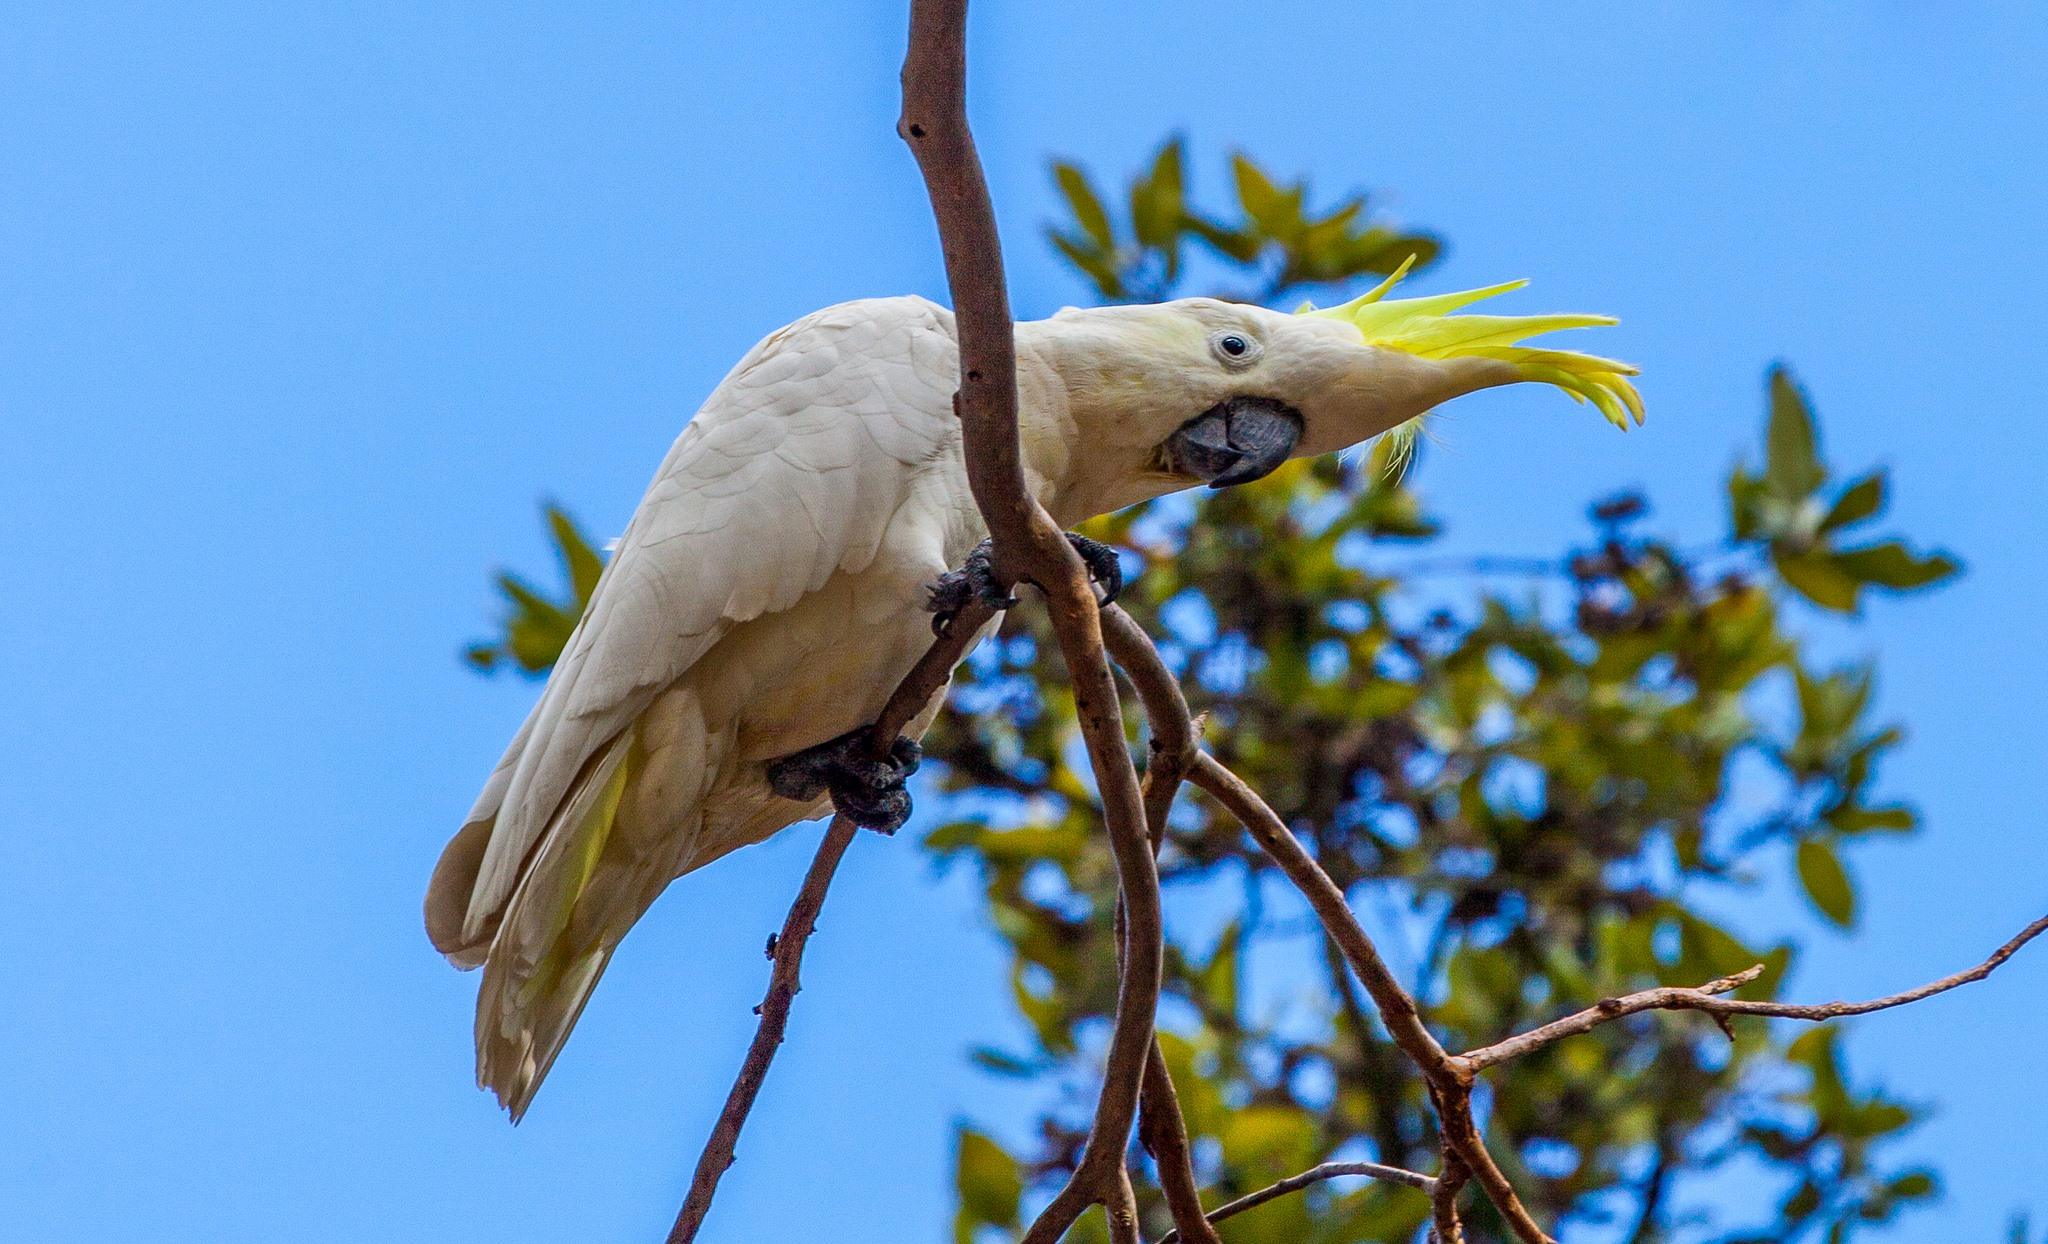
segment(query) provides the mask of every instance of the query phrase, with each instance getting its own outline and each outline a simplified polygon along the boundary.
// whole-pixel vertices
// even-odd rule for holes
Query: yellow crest
[[[1453,314],[1468,305],[1522,288],[1528,282],[1520,280],[1479,289],[1407,299],[1390,299],[1386,296],[1406,274],[1413,261],[1412,256],[1380,285],[1348,303],[1322,310],[1305,303],[1296,313],[1339,320],[1355,325],[1369,344],[1429,359],[1472,357],[1496,359],[1512,364],[1524,380],[1554,385],[1576,401],[1592,403],[1611,424],[1626,430],[1631,421],[1641,425],[1645,414],[1641,397],[1627,377],[1638,374],[1638,368],[1622,362],[1573,351],[1532,347],[1519,344],[1529,338],[1562,330],[1614,325],[1613,317],[1579,314],[1515,316]]]

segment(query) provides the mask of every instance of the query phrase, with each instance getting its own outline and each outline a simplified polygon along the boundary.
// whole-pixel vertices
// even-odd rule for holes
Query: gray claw
[[[807,802],[828,791],[835,810],[861,827],[891,835],[907,821],[913,804],[904,784],[921,762],[922,750],[914,740],[898,737],[885,758],[877,759],[867,753],[868,728],[863,728],[771,763],[768,767],[769,787],[781,797]]]

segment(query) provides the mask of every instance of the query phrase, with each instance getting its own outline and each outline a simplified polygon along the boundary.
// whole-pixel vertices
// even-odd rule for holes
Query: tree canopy
[[[1583,537],[1550,557],[1447,557],[1404,439],[1386,438],[1369,454],[1296,462],[1255,485],[1167,498],[1099,519],[1086,530],[1143,562],[1121,603],[1152,634],[1204,720],[1205,745],[1266,797],[1353,901],[1411,953],[1402,967],[1448,1047],[1475,1048],[1606,997],[1767,967],[1746,996],[1774,997],[1798,950],[1722,917],[1727,897],[1789,875],[1822,922],[1853,928],[1861,900],[1850,862],[1860,841],[1917,829],[1915,811],[1878,790],[1878,769],[1901,729],[1872,719],[1873,667],[1821,661],[1809,639],[1822,613],[1854,620],[1873,595],[1929,591],[1959,569],[1885,529],[1886,474],[1843,472],[1824,456],[1814,404],[1784,365],[1767,371],[1759,447],[1726,474],[1722,531],[1664,533],[1642,494],[1592,490]],[[1835,1029],[1792,1029],[1653,1010],[1546,1047],[1519,1061],[1483,1098],[1487,1137],[1539,1217],[1613,1240],[1844,1241],[1939,1193],[1939,1174],[1900,1152],[1920,1107],[1850,1073]],[[1055,645],[1039,611],[1018,610],[964,668],[926,746],[934,774],[917,820],[934,861],[980,877],[988,922],[1006,949],[1022,1041],[993,1041],[971,1054],[990,1074],[1038,1085],[1043,1106],[1034,1129],[963,1125],[958,1134],[956,1244],[1008,1238],[1077,1159],[1102,1040],[1115,1002],[1115,880]],[[1427,1102],[1317,923],[1233,820],[1190,791],[1176,805],[1160,862],[1168,897],[1168,985],[1159,1027],[1211,1205],[1329,1160],[1365,1158],[1421,1170],[1439,1148]],[[1189,196],[1184,144],[1170,140],[1116,197],[1070,162],[1051,169],[1072,217],[1047,232],[1055,252],[1110,302],[1204,293],[1267,302],[1328,294],[1442,253],[1441,240],[1376,219],[1363,195],[1315,207],[1308,188],[1234,157],[1232,201],[1215,210]],[[1224,1222],[1229,1244],[1414,1240],[1429,1220],[1429,1198],[1397,1185],[1333,1181]],[[594,589],[603,558],[564,512],[548,510],[569,582],[559,595],[504,574],[507,612],[497,634],[466,654],[479,669],[547,670]],[[1698,1192],[1733,1168],[1774,1193],[1733,1204]],[[1475,1240],[1503,1235],[1481,1206],[1468,1224]],[[1144,1201],[1151,1236],[1171,1228],[1162,1205]],[[1069,1238],[1107,1240],[1098,1216]]]

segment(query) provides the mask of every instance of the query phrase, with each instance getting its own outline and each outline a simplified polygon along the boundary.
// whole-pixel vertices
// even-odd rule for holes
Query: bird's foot
[[[835,810],[863,828],[891,835],[907,821],[913,804],[904,784],[923,758],[920,746],[909,738],[897,737],[885,758],[876,759],[868,752],[869,729],[864,727],[770,763],[768,773],[770,788],[781,797],[808,802],[828,791]]]
[[[934,635],[943,635],[959,612],[970,604],[980,603],[1000,613],[1020,602],[998,583],[994,574],[992,555],[993,541],[985,538],[969,554],[960,568],[944,573],[930,585],[926,608],[933,613],[932,628]]]
[[[1066,538],[1086,567],[1094,584],[1101,589],[1100,605],[1106,606],[1115,602],[1124,587],[1124,580],[1121,559],[1116,549],[1112,546],[1072,532],[1066,532]]]
[[[931,585],[927,607],[933,614],[933,634],[944,634],[954,617],[969,604],[977,602],[999,612],[1015,606],[1019,601],[995,580],[992,558],[992,541],[985,539],[970,553],[960,569],[947,572]],[[1112,546],[1069,531],[1065,536],[1087,568],[1092,581],[1102,589],[1101,604],[1113,603],[1124,586],[1120,557]]]

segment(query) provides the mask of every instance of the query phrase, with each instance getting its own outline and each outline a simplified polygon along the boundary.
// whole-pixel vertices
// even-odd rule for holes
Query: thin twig
[[[1310,904],[1367,990],[1396,1045],[1418,1066],[1428,1083],[1447,1141],[1470,1170],[1511,1229],[1526,1244],[1552,1244],[1551,1238],[1536,1222],[1488,1150],[1471,1112],[1472,1071],[1451,1056],[1428,1030],[1412,997],[1403,989],[1351,911],[1342,892],[1260,795],[1206,752],[1198,755],[1190,779],[1238,818]]]
[[[798,971],[803,951],[839,861],[854,836],[855,827],[843,817],[833,817],[781,931],[775,936],[769,991],[757,1011],[761,1019],[733,1087],[696,1166],[689,1194],[669,1235],[667,1244],[690,1244],[701,1227],[722,1175],[733,1164],[738,1137],[783,1037],[790,1007],[799,987]],[[989,607],[974,602],[961,610],[945,633],[936,639],[895,689],[868,735],[870,753],[880,758],[901,732],[946,685],[952,671],[978,637],[981,627],[995,615]]]
[[[1641,1203],[1634,1228],[1628,1236],[1626,1244],[1650,1244],[1660,1233],[1661,1205],[1670,1183],[1673,1162],[1678,1157],[1672,1137],[1660,1127],[1654,1163],[1644,1182]]]
[[[1309,902],[1364,985],[1395,1043],[1425,1070],[1444,1065],[1450,1056],[1421,1021],[1418,1009],[1350,910],[1345,896],[1260,795],[1206,752],[1198,753],[1190,778],[1241,822]]]
[[[1372,1162],[1328,1162],[1280,1181],[1223,1205],[1207,1215],[1208,1223],[1215,1224],[1290,1194],[1331,1179],[1347,1177],[1363,1177],[1414,1188],[1433,1195],[1438,1189],[1438,1179],[1416,1172]],[[1176,1229],[1161,1237],[1157,1244],[1178,1244],[1183,1237]]]
[[[1521,1201],[1511,1182],[1493,1157],[1478,1126],[1472,1108],[1470,1083],[1440,1087],[1437,1076],[1431,1075],[1431,1088],[1446,1145],[1467,1168],[1516,1236],[1527,1244],[1556,1244]]]
[[[711,1206],[720,1178],[734,1161],[738,1138],[783,1038],[792,1001],[801,987],[799,973],[802,955],[839,862],[858,831],[852,820],[834,815],[771,951],[774,965],[767,994],[757,1010],[761,1018],[736,1081],[695,1168],[690,1191],[667,1238],[669,1244],[689,1244],[694,1240]]]
[[[1145,711],[1150,733],[1150,756],[1144,773],[1143,788],[1148,830],[1155,852],[1163,841],[1171,805],[1193,764],[1200,733],[1178,682],[1166,667],[1150,637],[1122,608],[1112,605],[1102,610],[1102,627],[1106,645],[1119,666],[1131,680]]]
[[[1715,1016],[1758,1016],[1818,1022],[1879,1011],[1913,1003],[1985,978],[2034,938],[2048,931],[2048,915],[2028,925],[1978,965],[1909,990],[1868,1001],[1802,1004],[1719,998],[1763,974],[1763,964],[1698,987],[1663,987],[1605,1000],[1586,1010],[1462,1055],[1460,1060],[1476,1072],[1505,1062],[1566,1037],[1581,1034],[1619,1018],[1649,1010],[1695,1010]]]
[[[1148,1057],[1142,1094],[1139,1130],[1140,1142],[1156,1163],[1161,1190],[1176,1226],[1166,1239],[1184,1239],[1193,1244],[1222,1244],[1203,1209],[1184,1117],[1173,1081],[1156,1038]]]
[[[1258,793],[1205,752],[1195,750],[1189,776],[1233,813],[1304,895],[1367,990],[1395,1042],[1421,1070],[1430,1087],[1447,1141],[1466,1169],[1475,1175],[1505,1220],[1525,1244],[1550,1244],[1550,1237],[1539,1226],[1489,1152],[1472,1115],[1470,1100],[1473,1073],[1449,1055],[1427,1028],[1412,997],[1402,987],[1352,912],[1341,890]],[[1150,640],[1136,627],[1123,627],[1112,621],[1107,632],[1134,684],[1165,700],[1180,693]]]

